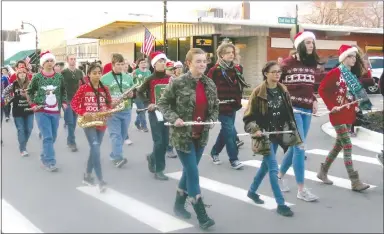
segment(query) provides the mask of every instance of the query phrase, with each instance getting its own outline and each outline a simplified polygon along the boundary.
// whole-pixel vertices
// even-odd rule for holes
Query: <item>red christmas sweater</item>
[[[193,116],[193,121],[198,121],[199,117],[201,119],[199,121],[203,121],[203,123],[206,119],[207,112],[208,108],[208,101],[205,92],[204,85],[200,80],[197,82],[196,89],[196,101],[195,108]],[[195,125],[197,126],[193,126],[192,131],[197,134],[200,135],[204,129],[204,125]]]
[[[165,74],[165,72],[161,72],[155,71],[155,72],[145,79],[143,83],[137,90],[137,94],[139,98],[143,101],[145,105],[152,104],[156,104],[155,97],[155,89],[158,84],[161,89],[162,89],[166,87],[166,85],[168,85],[170,80],[170,76]]]
[[[279,81],[284,84],[287,88],[290,94],[293,107],[296,107],[308,109],[312,109],[314,101],[318,101],[314,93],[315,71],[316,67],[307,67],[295,58],[291,56],[283,60],[281,67],[282,71],[282,75]]]
[[[100,110],[98,107],[96,94],[88,82],[85,84],[80,86],[80,87],[74,96],[71,102],[71,106],[75,113],[82,116],[86,113],[94,113],[111,109],[111,102],[112,102],[110,94],[108,88],[104,85],[105,90],[101,87],[98,88],[100,104]],[[100,130],[105,130],[106,126],[95,127]],[[106,104],[106,97],[109,101],[109,105]]]
[[[348,88],[346,83],[342,76],[339,68],[335,68],[328,72],[327,74],[320,84],[318,91],[329,111],[336,106],[340,106],[354,101],[354,97],[348,93]],[[353,104],[348,107],[343,108],[338,112],[329,114],[330,121],[333,126],[337,125],[346,124],[354,124],[356,117],[356,111],[358,106],[357,104]]]

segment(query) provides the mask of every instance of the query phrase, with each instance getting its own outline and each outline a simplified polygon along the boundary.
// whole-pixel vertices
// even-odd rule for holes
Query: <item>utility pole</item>
[[[295,22],[296,30],[296,35],[299,31],[298,16],[298,4],[296,4],[296,18]]]
[[[163,30],[163,40],[164,52],[167,56],[167,42],[166,33],[167,17],[167,1],[163,1],[164,9],[164,13]]]

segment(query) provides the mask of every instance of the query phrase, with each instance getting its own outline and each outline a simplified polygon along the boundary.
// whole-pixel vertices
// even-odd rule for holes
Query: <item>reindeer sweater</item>
[[[67,96],[64,84],[64,80],[62,74],[58,73],[55,73],[50,76],[44,74],[40,72],[34,75],[30,84],[27,91],[30,101],[32,107],[36,105],[44,105],[45,107],[39,110],[40,112],[51,113],[59,114],[63,103],[66,103],[67,99]]]

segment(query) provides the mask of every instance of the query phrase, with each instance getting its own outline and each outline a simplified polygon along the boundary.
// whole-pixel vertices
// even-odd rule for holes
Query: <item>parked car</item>
[[[372,77],[375,81],[377,88],[376,92],[378,92],[378,88],[379,80],[383,72],[384,62],[383,57],[381,56],[369,56],[368,59],[369,68],[371,71]]]
[[[322,65],[319,65],[315,73],[315,91],[317,92],[320,83],[327,73],[339,64],[338,59],[338,57],[329,57],[326,62]],[[368,64],[367,61],[365,65],[368,71],[361,76],[363,77],[359,77],[360,81],[365,89],[366,89],[368,93],[376,93],[378,90],[378,86],[374,79],[373,80],[371,72]]]

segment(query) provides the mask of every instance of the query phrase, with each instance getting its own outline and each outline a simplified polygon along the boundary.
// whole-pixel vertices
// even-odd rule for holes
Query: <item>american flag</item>
[[[150,32],[147,28],[145,28],[145,32],[144,39],[141,49],[141,53],[142,53],[148,56],[151,52],[154,46],[155,38]]]
[[[29,56],[27,56],[25,60],[26,65],[27,63],[27,67],[30,71],[32,69],[32,65],[30,64],[30,60],[31,60]]]

